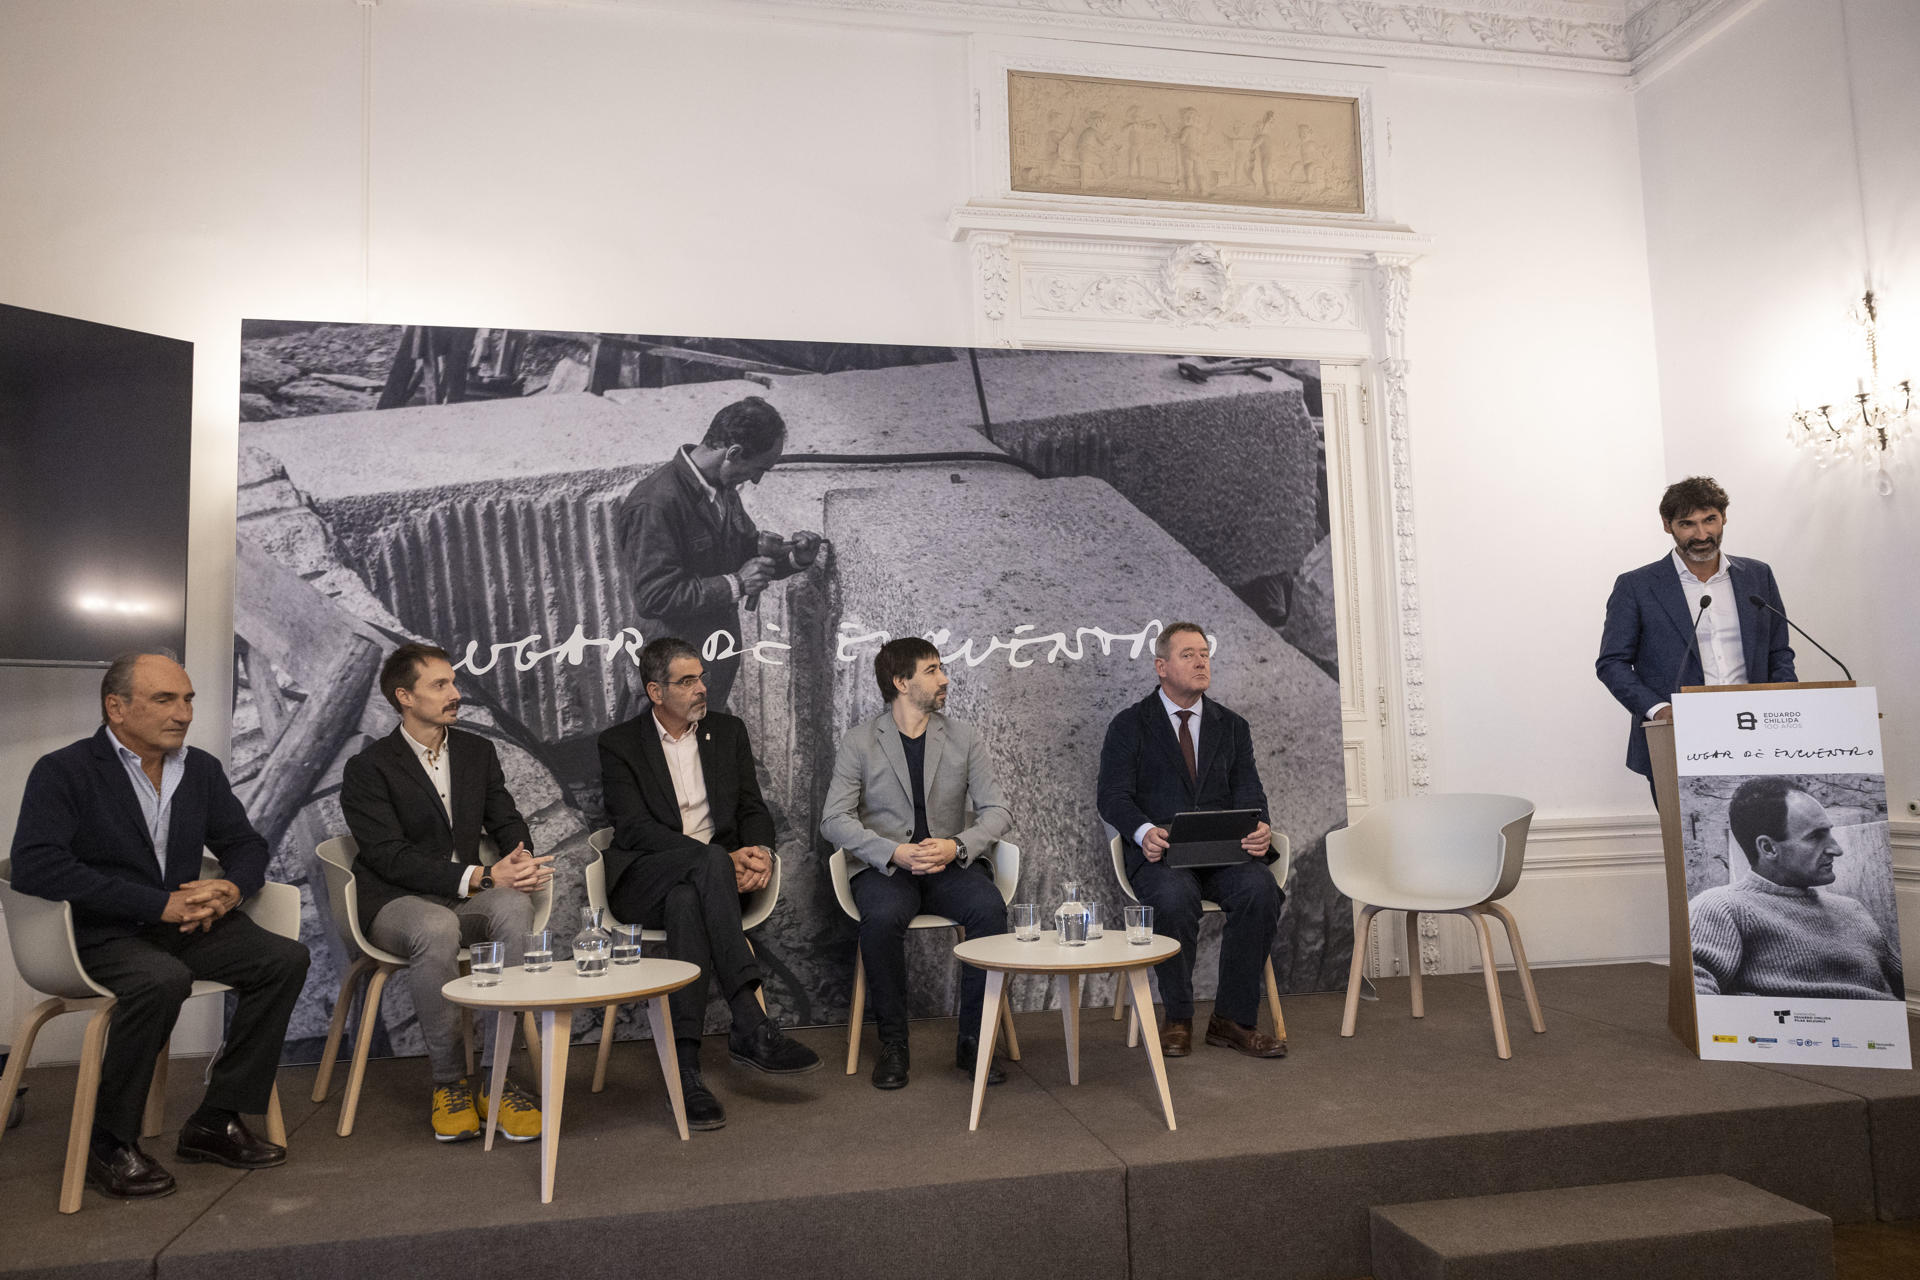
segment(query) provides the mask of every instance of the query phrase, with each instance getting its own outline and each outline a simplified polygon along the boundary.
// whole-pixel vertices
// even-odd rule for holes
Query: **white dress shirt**
[[[1703,683],[1710,686],[1746,683],[1747,678],[1742,635],[1727,556],[1722,553],[1715,573],[1705,581],[1699,580],[1677,548],[1672,554],[1689,617],[1700,614],[1695,633],[1703,669]],[[1663,699],[1647,711],[1646,718],[1651,719],[1670,702]],[[1698,603],[1703,595],[1712,598],[1709,607],[1702,612]]]
[[[1191,708],[1181,708],[1169,697],[1163,688],[1158,692],[1177,741],[1180,732],[1182,712],[1190,712],[1187,722],[1189,732],[1195,745],[1196,761],[1200,736],[1200,724],[1205,697],[1197,698]],[[1146,833],[1156,825],[1150,821],[1140,825],[1134,833],[1134,844],[1143,847]]]
[[[653,716],[674,787],[680,811],[682,833],[701,843],[709,843],[713,833],[709,804],[696,736],[701,727],[699,721],[692,722],[676,740],[660,721],[656,711]]]
[[[429,747],[421,743],[403,728],[401,734],[420,762],[441,801],[451,828],[453,821],[451,806],[450,752],[447,748],[450,730],[443,730],[438,746]],[[463,878],[460,888],[460,897],[471,896],[475,873],[480,868],[470,867]],[[449,849],[449,861],[460,861],[457,850]]]
[[[127,748],[109,728],[109,735],[116,753],[128,775],[149,830],[163,883],[165,879],[172,800],[183,777],[186,748],[182,746],[163,755],[160,785],[157,789],[145,772],[139,755]]]

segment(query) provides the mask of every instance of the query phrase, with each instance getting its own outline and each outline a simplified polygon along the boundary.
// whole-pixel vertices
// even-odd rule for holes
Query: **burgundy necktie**
[[[1191,780],[1196,787],[1198,780],[1197,761],[1194,741],[1190,729],[1189,720],[1194,713],[1190,710],[1177,710],[1175,713],[1180,721],[1178,736],[1182,754]]]

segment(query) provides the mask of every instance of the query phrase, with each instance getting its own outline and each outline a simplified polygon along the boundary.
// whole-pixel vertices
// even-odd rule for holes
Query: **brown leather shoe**
[[[1284,1058],[1288,1052],[1286,1043],[1255,1027],[1246,1027],[1219,1016],[1212,1016],[1209,1021],[1205,1038],[1207,1044],[1231,1048],[1246,1055],[1261,1058]]]
[[[1188,1056],[1191,1052],[1192,1032],[1192,1019],[1167,1019],[1161,1030],[1160,1035],[1163,1056],[1171,1058]]]

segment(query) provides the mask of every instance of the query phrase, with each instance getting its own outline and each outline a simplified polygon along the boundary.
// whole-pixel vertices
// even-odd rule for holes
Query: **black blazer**
[[[94,735],[41,757],[28,777],[11,849],[13,887],[26,894],[73,904],[76,939],[82,945],[134,933],[161,920],[170,892],[201,877],[202,848],[211,851],[244,897],[252,897],[264,884],[270,854],[265,841],[253,828],[216,758],[201,750],[186,748],[185,772],[172,800],[164,874],[132,784],[104,725]]]
[[[483,736],[450,728],[448,742],[453,820],[451,824],[431,781],[401,729],[397,727],[390,735],[375,741],[346,763],[339,800],[347,825],[359,847],[355,870],[361,926],[365,931],[383,906],[406,894],[457,898],[466,866],[479,864],[479,841],[483,832],[493,838],[503,855],[520,843],[533,850],[530,832],[508,792],[494,746]]]
[[[679,805],[651,709],[602,733],[598,739],[606,812],[614,828],[613,842],[605,854],[609,890],[629,867],[644,855],[675,849],[705,848],[682,832]],[[713,830],[711,844],[729,851],[750,845],[774,847],[776,827],[760,791],[748,735],[740,718],[711,711],[695,728]]]
[[[1262,821],[1270,820],[1246,720],[1204,694],[1199,738],[1196,744],[1197,788],[1189,778],[1177,738],[1156,688],[1146,699],[1120,712],[1110,723],[1103,745],[1097,787],[1097,805],[1101,818],[1120,833],[1130,875],[1146,861],[1132,837],[1143,822],[1165,827],[1179,811],[1256,808]],[[1264,860],[1270,862],[1279,855],[1271,849]]]

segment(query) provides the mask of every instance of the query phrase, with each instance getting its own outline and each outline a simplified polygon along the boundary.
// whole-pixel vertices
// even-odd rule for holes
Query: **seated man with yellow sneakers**
[[[339,801],[358,850],[355,871],[362,930],[373,946],[409,958],[408,981],[433,1074],[432,1126],[437,1141],[456,1142],[478,1137],[491,1101],[484,1092],[490,1074],[483,1068],[479,1096],[465,1076],[458,1011],[441,996],[442,986],[458,976],[457,952],[469,942],[500,941],[510,966],[518,963],[535,917],[531,894],[551,881],[551,856],[535,857],[529,849],[530,832],[508,792],[496,752],[487,738],[453,728],[462,702],[447,653],[430,645],[405,644],[391,655],[381,671],[380,690],[401,717],[400,727],[347,761]],[[541,1133],[541,1116],[530,1094],[509,1080],[502,1089],[499,1129],[510,1141],[529,1141]],[[479,843],[483,833],[511,852],[488,868],[480,864]],[[493,1053],[492,1013],[479,1029],[488,1057]]]

